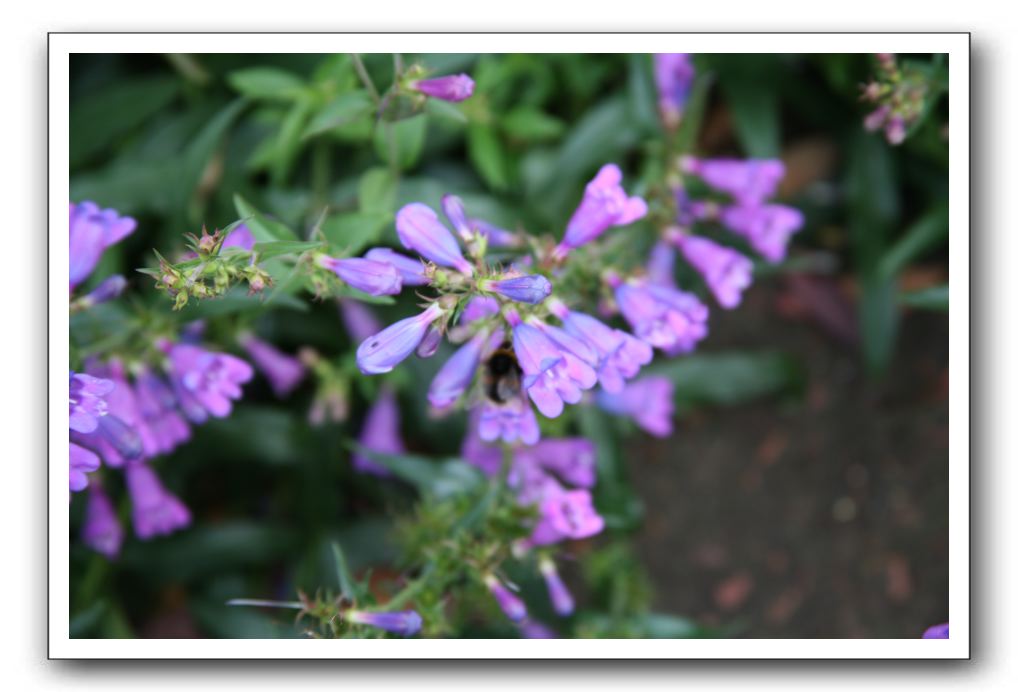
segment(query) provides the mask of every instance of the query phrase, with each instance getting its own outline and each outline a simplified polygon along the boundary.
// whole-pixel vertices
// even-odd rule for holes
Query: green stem
[[[380,103],[380,95],[365,67],[363,62],[358,54],[350,54],[356,71],[362,83],[368,91],[377,107]]]

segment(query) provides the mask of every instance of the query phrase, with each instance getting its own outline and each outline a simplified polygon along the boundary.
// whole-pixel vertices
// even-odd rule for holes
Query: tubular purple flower
[[[613,414],[632,418],[637,425],[650,434],[660,438],[668,437],[672,432],[672,421],[674,410],[674,385],[669,378],[658,376],[648,376],[630,382],[620,393],[599,392],[596,400],[599,407]]]
[[[441,367],[431,383],[428,393],[428,399],[431,405],[440,409],[450,406],[464,393],[471,383],[480,363],[481,353],[487,343],[489,335],[488,330],[482,330],[456,351]]]
[[[473,267],[463,256],[459,246],[453,234],[443,225],[434,211],[426,205],[419,203],[411,203],[400,209],[396,216],[396,227],[397,233],[404,247],[414,250],[427,259],[441,266],[452,267],[469,276],[473,274]]]
[[[700,236],[682,235],[677,241],[687,262],[701,275],[722,308],[733,309],[740,304],[743,291],[752,283],[753,262],[737,251],[716,243],[709,239]]]
[[[899,115],[892,115],[889,119],[884,129],[886,140],[892,145],[899,145],[905,140],[907,132],[906,123],[903,117]]]
[[[599,357],[595,350],[583,340],[571,334],[562,328],[550,325],[540,320],[532,318],[528,321],[537,327],[559,347],[572,353],[590,365],[595,366],[599,363]]]
[[[745,237],[754,250],[770,262],[779,262],[784,259],[790,237],[802,228],[804,221],[803,213],[794,207],[782,205],[770,204],[755,206],[732,206],[722,209],[720,218],[723,224],[735,233]]]
[[[102,210],[92,201],[84,201],[78,204],[69,203],[69,287],[71,291],[91,274],[105,250],[132,233],[136,227],[136,221],[129,217],[122,217],[113,209]]]
[[[489,247],[518,247],[522,245],[522,240],[519,235],[511,231],[500,228],[480,219],[473,218],[468,220],[468,224],[473,231],[485,237]]]
[[[522,396],[501,404],[485,401],[480,410],[478,422],[478,436],[487,443],[500,439],[508,444],[518,441],[528,445],[534,445],[540,438],[540,429],[535,415],[529,403]]]
[[[866,116],[863,122],[865,129],[870,132],[875,132],[883,128],[891,112],[890,106],[886,105],[882,105]]]
[[[538,466],[573,486],[589,488],[596,484],[596,453],[594,445],[590,440],[583,438],[554,438],[541,441],[529,448],[520,448],[515,451],[517,461],[525,464],[530,463]]]
[[[540,506],[541,517],[529,540],[533,545],[547,545],[565,539],[578,539],[585,538],[598,534],[604,527],[604,521],[594,508],[590,491],[583,489],[562,492],[545,498]]]
[[[598,380],[604,390],[614,392],[621,391],[625,385],[625,381],[636,376],[642,367],[651,362],[653,355],[651,347],[644,342],[621,330],[609,327],[593,317],[579,312],[565,311],[562,316],[565,331],[588,344],[597,355],[596,367]]]
[[[402,289],[402,276],[395,266],[389,263],[362,258],[343,258],[339,259],[321,255],[317,260],[318,265],[333,272],[347,284],[357,289],[374,296],[389,295],[397,295]]]
[[[132,517],[135,533],[143,541],[158,535],[167,535],[190,524],[191,516],[186,506],[176,497],[166,490],[153,470],[143,463],[136,463],[125,466],[126,485],[132,502]]]
[[[291,393],[300,383],[306,375],[306,369],[299,359],[282,352],[269,343],[249,333],[243,333],[238,339],[247,354],[266,378],[277,397],[284,397]]]
[[[558,573],[554,562],[547,558],[542,558],[539,562],[539,569],[545,581],[553,608],[558,615],[566,617],[574,613],[574,600]]]
[[[467,99],[472,95],[474,88],[474,81],[467,75],[462,73],[457,75],[442,76],[413,82],[411,88],[430,97],[452,102],[459,102]]]
[[[89,484],[86,474],[96,471],[100,466],[100,459],[94,452],[70,441],[69,446],[69,488],[71,492],[78,492],[85,489]]]
[[[426,285],[430,282],[425,273],[425,265],[418,259],[409,257],[384,247],[380,247],[371,249],[364,254],[367,259],[392,265],[400,275],[403,286],[415,286]]]
[[[555,639],[559,637],[554,631],[542,623],[529,619],[520,624],[520,631],[522,638],[529,639]]]
[[[664,240],[660,240],[653,246],[646,263],[647,279],[653,283],[676,288],[674,273],[676,250],[671,244]]]
[[[400,454],[406,451],[400,436],[400,414],[395,393],[389,387],[382,387],[377,398],[367,412],[358,441],[361,446],[370,451],[382,454]],[[391,475],[387,469],[366,455],[355,452],[352,456],[353,467],[358,471],[384,477]]]
[[[423,624],[420,615],[414,610],[391,612],[369,612],[357,610],[348,610],[342,615],[347,621],[378,628],[397,635],[405,637],[413,636],[419,632]]]
[[[111,559],[115,558],[119,554],[124,536],[124,531],[118,519],[111,501],[99,484],[94,484],[89,493],[81,536],[83,542],[93,550]]]
[[[482,579],[491,592],[500,608],[507,617],[514,622],[521,622],[526,616],[527,612],[525,604],[513,593],[508,589],[492,574],[486,574]]]
[[[922,636],[923,639],[949,639],[949,623],[938,624],[927,629]]]
[[[421,341],[415,350],[415,353],[419,358],[426,359],[434,356],[442,342],[443,334],[442,330],[431,324],[428,327]]]
[[[563,239],[555,251],[556,256],[563,257],[571,250],[594,240],[610,227],[627,225],[645,216],[647,212],[646,202],[640,197],[628,197],[621,186],[622,172],[615,164],[606,164],[586,187],[583,199],[568,223]]]
[[[467,219],[464,205],[461,198],[454,195],[446,194],[442,198],[441,202],[444,214],[457,232],[464,241],[468,241],[472,239],[473,233],[470,225]]]
[[[360,342],[376,334],[382,330],[382,325],[377,319],[372,311],[362,302],[349,298],[341,298],[339,301],[341,317],[347,332],[354,341]]]
[[[245,361],[229,354],[212,352],[197,346],[179,343],[168,346],[170,372],[178,400],[185,414],[194,422],[204,422],[208,414],[218,418],[228,416],[232,410],[231,400],[239,399],[243,394],[240,385],[252,379],[254,369]]]
[[[99,419],[107,414],[108,407],[106,398],[115,387],[115,383],[111,380],[98,378],[84,373],[75,373],[71,371],[69,378],[69,428],[74,431],[85,434],[91,433],[98,429]]]
[[[123,365],[117,360],[104,365],[94,363],[87,365],[92,375],[105,378],[114,383],[114,387],[106,397],[107,413],[100,418],[96,434],[89,436],[88,444],[92,449],[100,454],[107,465],[118,468],[126,462],[155,452],[155,438],[146,426],[133,390],[127,379]]]
[[[225,239],[220,247],[220,252],[225,249],[230,248],[237,248],[248,251],[252,250],[255,244],[255,239],[251,231],[245,224],[241,224],[232,230]]]
[[[621,284],[616,288],[615,295],[620,311],[633,328],[637,337],[656,347],[679,353],[691,351],[699,340],[707,336],[707,319],[710,311],[696,296],[678,290],[652,284],[631,281]]]
[[[432,303],[427,309],[418,315],[398,321],[361,343],[357,350],[357,364],[362,373],[369,375],[389,372],[412,353],[422,341],[429,326],[446,312],[438,303]]]
[[[459,323],[466,324],[498,314],[499,310],[499,305],[496,299],[490,296],[475,296],[468,301],[460,316]]]
[[[509,277],[497,280],[485,280],[478,283],[481,290],[497,293],[511,300],[531,304],[539,304],[552,293],[552,284],[547,278],[541,275],[535,274]]]
[[[121,275],[113,275],[103,280],[100,284],[83,298],[82,302],[85,307],[91,307],[114,299],[120,296],[127,286],[127,280]]]
[[[757,204],[773,196],[785,172],[784,164],[779,159],[699,159],[692,157],[686,157],[683,162],[683,167],[686,172],[696,175],[713,188],[730,195],[742,204]]]
[[[190,427],[177,410],[175,397],[169,385],[160,377],[146,368],[141,368],[135,377],[135,395],[139,410],[147,428],[151,432],[155,445],[154,450],[145,450],[151,456],[172,451],[181,443],[190,438]]]
[[[523,386],[539,410],[547,417],[554,418],[561,414],[565,403],[576,404],[582,397],[582,391],[593,387],[597,381],[597,375],[589,365],[573,354],[558,348],[555,343],[534,326],[520,322],[513,327],[512,342],[521,368],[524,374]]]
[[[691,89],[695,75],[690,54],[684,53],[674,54],[654,54],[654,74],[658,95],[658,107],[663,121],[668,128],[674,128],[679,122]]]

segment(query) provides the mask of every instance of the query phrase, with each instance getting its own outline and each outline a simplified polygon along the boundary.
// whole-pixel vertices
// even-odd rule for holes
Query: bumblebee
[[[489,357],[483,367],[483,386],[486,396],[495,403],[503,404],[519,396],[521,389],[521,378],[522,372],[510,341],[504,341]]]

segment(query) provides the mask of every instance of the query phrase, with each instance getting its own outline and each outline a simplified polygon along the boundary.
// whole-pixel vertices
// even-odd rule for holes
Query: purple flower
[[[354,299],[342,297],[339,301],[341,316],[347,332],[354,341],[360,342],[376,334],[382,330],[382,326],[373,313],[366,305]]]
[[[552,293],[552,284],[547,278],[541,275],[536,274],[530,275],[514,276],[497,280],[484,280],[479,287],[483,290],[497,293],[511,300],[531,304],[539,304]]]
[[[546,545],[566,539],[578,539],[590,537],[600,532],[604,527],[604,521],[594,508],[590,492],[583,488],[550,495],[540,503],[540,519],[529,540],[533,545]]]
[[[558,308],[566,332],[588,344],[597,355],[597,376],[602,388],[611,392],[622,391],[626,380],[636,376],[642,367],[650,362],[653,356],[651,347],[646,343],[621,330],[609,327],[591,316]]]
[[[526,616],[527,612],[525,604],[513,593],[509,590],[493,575],[488,574],[484,576],[484,582],[491,592],[500,608],[507,617],[514,622],[521,622]]]
[[[750,245],[767,260],[771,262],[779,262],[784,259],[790,237],[802,228],[804,221],[803,213],[795,208],[783,205],[770,204],[755,206],[730,206],[723,209],[720,216],[722,223],[732,231],[746,238]]]
[[[785,174],[784,164],[778,159],[699,159],[687,156],[682,165],[686,171],[698,176],[709,185],[719,191],[729,194],[742,204],[757,204],[774,195],[777,189],[778,184]]]
[[[490,444],[481,439],[478,428],[480,417],[479,409],[474,409],[467,427],[467,432],[462,443],[460,455],[463,459],[489,476],[495,476],[500,470],[503,459],[502,449],[496,445]]]
[[[882,105],[866,116],[863,122],[865,129],[870,132],[874,132],[883,128],[890,114],[891,110],[890,105]]]
[[[414,286],[427,285],[430,281],[425,274],[425,266],[420,260],[406,256],[384,247],[380,247],[371,249],[364,254],[367,259],[392,265],[400,275],[403,286]]]
[[[143,541],[158,535],[167,535],[190,524],[191,518],[189,510],[180,500],[165,489],[156,474],[146,463],[127,464],[125,471],[126,484],[132,503],[132,519],[136,535]]]
[[[466,216],[465,208],[461,198],[457,196],[448,194],[443,196],[441,202],[444,214],[457,232],[464,241],[468,241],[472,239],[473,235],[470,225]]]
[[[555,639],[559,636],[551,629],[542,623],[529,619],[520,624],[520,632],[523,638],[530,639]]]
[[[419,203],[411,203],[400,209],[396,216],[396,227],[397,233],[404,247],[414,250],[427,259],[441,266],[452,267],[467,275],[473,275],[473,267],[463,256],[455,237],[441,222],[435,212],[426,205]]]
[[[115,558],[119,553],[124,537],[124,531],[118,519],[112,503],[100,485],[96,484],[89,490],[89,497],[85,512],[84,523],[81,536],[84,543],[93,550],[111,559]]]
[[[100,465],[100,459],[94,452],[70,441],[69,446],[69,489],[73,492],[78,492],[85,489],[89,483],[86,474],[96,471]]]
[[[400,320],[367,339],[358,347],[356,357],[358,366],[362,373],[369,375],[389,372],[412,353],[418,347],[432,323],[445,313],[443,309],[438,303],[432,303],[427,309],[418,315]]]
[[[107,465],[118,468],[127,461],[155,453],[155,439],[146,425],[132,387],[128,381],[123,364],[118,361],[112,361],[108,364],[100,365],[95,363],[87,365],[91,375],[107,378],[115,384],[106,398],[107,414],[99,419],[98,433],[89,436],[89,445],[100,454]]]
[[[722,307],[728,309],[736,308],[740,303],[743,291],[752,283],[753,262],[740,253],[701,236],[681,235],[677,241],[685,258],[702,277]]]
[[[884,129],[886,140],[892,145],[899,145],[905,140],[907,132],[906,127],[906,123],[903,117],[899,115],[892,115],[889,119]]]
[[[347,284],[357,289],[374,296],[389,295],[397,295],[402,289],[402,276],[395,266],[387,262],[382,262],[364,258],[334,258],[322,255],[317,260],[318,265],[333,272]]]
[[[490,247],[519,247],[521,244],[521,238],[514,232],[497,227],[481,219],[472,218],[468,220],[468,225],[475,232],[485,237]]]
[[[642,282],[631,282],[620,284],[616,289],[615,294],[620,311],[633,328],[637,337],[656,347],[681,353],[691,351],[699,340],[706,336],[709,311],[694,295],[670,288]]]
[[[179,403],[186,416],[196,423],[204,422],[209,414],[215,417],[226,417],[232,410],[232,401],[242,397],[241,385],[253,377],[253,368],[245,361],[229,354],[213,352],[191,344],[173,344],[168,347],[171,377]]]
[[[397,399],[393,391],[383,386],[367,413],[357,442],[368,451],[384,454],[400,454],[406,451],[400,436],[400,417]],[[388,470],[365,454],[356,453],[352,454],[352,463],[355,469],[361,472],[382,476],[392,475]]]
[[[475,296],[468,301],[460,316],[459,324],[469,324],[475,321],[498,314],[499,310],[499,305],[496,299],[490,296]]]
[[[594,445],[590,440],[583,438],[554,438],[541,441],[531,447],[515,449],[515,462],[520,465],[533,465],[553,474],[562,480],[574,486],[590,488],[596,484],[596,453]]]
[[[370,612],[355,610],[347,610],[343,616],[347,621],[355,623],[375,627],[405,637],[413,636],[419,632],[422,626],[422,620],[419,614],[413,610],[394,612]]]
[[[563,239],[556,249],[556,256],[564,257],[570,250],[594,240],[610,227],[627,225],[645,216],[647,212],[646,202],[640,197],[628,197],[621,186],[622,173],[616,164],[606,164],[586,187],[583,199],[568,223]]]
[[[70,372],[69,383],[69,428],[74,431],[85,434],[91,433],[97,430],[99,426],[99,419],[107,414],[108,407],[106,398],[115,387],[115,383],[110,380],[98,378],[87,374]]]
[[[146,448],[146,454],[151,456],[172,451],[181,443],[189,439],[191,432],[186,420],[178,413],[176,398],[170,386],[158,375],[145,368],[138,372],[135,379],[135,398],[146,429],[150,432],[154,448]]]
[[[264,374],[277,397],[285,397],[296,388],[306,375],[306,369],[300,360],[281,351],[269,343],[256,337],[252,334],[247,333],[240,335],[239,342],[260,371]]]
[[[500,439],[508,444],[518,441],[531,446],[540,439],[540,430],[535,414],[526,399],[521,396],[500,404],[486,400],[480,409],[478,416],[478,435],[483,441],[492,442]]]
[[[658,106],[663,122],[670,128],[674,128],[678,124],[691,89],[695,75],[690,54],[684,53],[675,54],[654,54],[654,76],[658,94]]]
[[[432,406],[442,409],[449,406],[455,402],[469,386],[480,363],[481,354],[489,340],[489,332],[481,331],[462,346],[444,363],[434,378],[428,392],[428,399]]]
[[[84,307],[91,307],[114,299],[120,296],[127,286],[127,280],[121,275],[113,275],[103,280],[99,285],[80,300]]]
[[[458,75],[451,75],[415,81],[412,85],[413,89],[430,97],[453,102],[460,102],[470,97],[474,89],[474,81],[467,75],[462,73]]]
[[[255,240],[253,234],[245,224],[241,224],[233,229],[223,242],[220,248],[220,253],[224,249],[234,247],[248,251],[252,250],[255,244]]]
[[[597,396],[597,404],[603,409],[613,414],[632,418],[640,428],[657,437],[668,437],[672,432],[672,419],[674,411],[674,385],[669,378],[658,376],[648,376],[630,382],[620,393],[599,392]]]
[[[554,562],[546,557],[539,561],[539,568],[545,581],[553,608],[558,615],[566,617],[574,613],[574,600],[558,573]]]
[[[443,334],[442,329],[434,324],[428,326],[421,341],[415,350],[415,353],[419,358],[426,359],[434,356],[442,342]]]
[[[92,201],[84,201],[78,204],[69,203],[69,258],[69,287],[71,291],[91,274],[105,250],[132,233],[136,227],[136,221],[129,217],[122,217],[113,209],[102,210]]]
[[[949,623],[938,624],[927,629],[922,636],[923,639],[949,639]]]
[[[559,348],[542,332],[532,325],[520,322],[513,327],[512,343],[523,374],[523,386],[539,410],[547,417],[554,418],[561,414],[565,403],[576,404],[582,397],[582,391],[593,387],[597,381],[597,374],[590,366],[575,355]]]
[[[645,266],[648,280],[656,284],[676,288],[674,273],[676,250],[671,244],[664,240],[660,240],[652,247]]]

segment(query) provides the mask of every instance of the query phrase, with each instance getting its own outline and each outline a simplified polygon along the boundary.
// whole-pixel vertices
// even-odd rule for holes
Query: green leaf
[[[910,262],[936,246],[948,237],[948,206],[945,201],[929,211],[909,228],[895,245],[885,253],[880,263],[879,271],[884,278],[896,277]]]
[[[635,125],[648,132],[654,132],[659,126],[659,118],[657,108],[656,89],[653,82],[651,57],[646,54],[636,53],[628,55],[628,77],[627,81],[629,108]]]
[[[297,235],[285,225],[277,221],[265,217],[239,194],[234,194],[234,202],[238,215],[242,217],[256,240],[264,242],[271,241],[297,241]]]
[[[727,80],[722,83],[734,119],[735,129],[744,148],[751,157],[760,158],[773,158],[780,154],[780,130],[777,88],[768,80],[739,77]]]
[[[390,213],[365,212],[353,212],[330,217],[321,225],[321,231],[330,244],[348,255],[356,255],[370,245],[378,243],[384,230],[392,224],[392,217]]]
[[[948,285],[943,285],[901,294],[899,297],[900,302],[905,305],[916,308],[937,311],[948,311],[949,306],[948,295]]]
[[[354,451],[383,466],[398,478],[417,487],[419,491],[441,499],[458,495],[478,487],[485,480],[479,470],[460,459],[449,459],[439,460],[423,456],[386,454],[368,449],[358,443],[351,441],[346,444]]]
[[[372,112],[374,105],[370,97],[365,90],[360,89],[340,95],[330,102],[315,114],[305,129],[302,135],[305,139],[351,123],[367,116]]]
[[[691,619],[671,615],[656,613],[649,613],[641,617],[641,625],[646,634],[647,638],[658,639],[690,638],[697,635],[699,628]]]
[[[701,405],[726,406],[741,403],[771,394],[801,390],[804,377],[801,367],[793,357],[778,353],[728,353],[724,354],[696,354],[654,365],[647,369],[648,373],[666,376],[675,383],[676,402],[680,409]]]
[[[197,319],[265,310],[269,301],[262,295],[247,295],[244,287],[238,285],[222,296],[199,301],[195,300],[189,301],[187,306],[177,314],[181,319],[189,321]],[[306,302],[286,294],[277,295],[273,293],[272,302],[272,308],[286,308],[302,312],[308,312],[309,308]]]
[[[331,545],[341,595],[349,599],[355,599],[358,595],[358,591],[355,587],[355,583],[349,570],[345,556],[339,543],[334,541]]]
[[[385,168],[378,167],[371,169],[361,176],[357,190],[360,211],[367,213],[392,214],[395,210],[396,204],[397,182],[391,171]]]
[[[289,254],[300,254],[304,252],[318,248],[323,247],[323,243],[316,241],[265,241],[263,242],[258,242],[254,245],[253,250],[257,255],[259,261],[264,261],[276,257]]]
[[[285,182],[296,159],[299,155],[302,143],[301,133],[310,114],[311,108],[310,104],[305,98],[294,103],[284,119],[276,138],[272,162],[272,172],[273,180],[278,186]]]
[[[519,106],[503,117],[500,124],[507,135],[517,140],[539,142],[556,140],[565,132],[566,127],[564,122],[559,119],[545,113],[536,107],[528,106]]]
[[[181,169],[178,173],[178,208],[182,210],[188,209],[193,195],[203,175],[230,128],[249,103],[243,99],[237,99],[221,110],[210,120],[188,147],[184,154]],[[199,220],[192,213],[190,221],[195,223]]]
[[[404,170],[409,169],[415,165],[419,158],[423,149],[427,127],[427,117],[424,113],[394,122],[382,121],[377,124],[375,129],[374,140],[375,149],[379,157],[388,163]]]
[[[233,607],[220,603],[211,603],[203,599],[189,599],[188,610],[203,631],[209,636],[221,639],[269,639],[292,638],[298,636],[294,627],[292,614],[270,616],[252,608]]]
[[[466,124],[469,120],[460,105],[448,102],[438,99],[428,99],[426,103],[425,109],[428,114],[459,124]]]
[[[305,91],[305,86],[300,77],[289,72],[273,67],[254,67],[231,72],[227,77],[227,81],[233,89],[243,95],[256,99],[289,101],[299,98]]]
[[[108,609],[108,603],[102,599],[97,601],[71,617],[69,627],[69,638],[80,638],[88,636],[97,628]]]
[[[469,127],[467,134],[468,155],[475,168],[487,184],[494,189],[501,190],[506,188],[509,182],[508,161],[506,153],[500,140],[492,127],[480,124],[474,124]]]
[[[72,169],[111,146],[120,137],[130,132],[167,107],[179,93],[179,82],[171,77],[150,76],[145,78],[122,79],[105,88],[89,92],[87,96],[74,100],[70,110],[69,139],[69,162]]]

